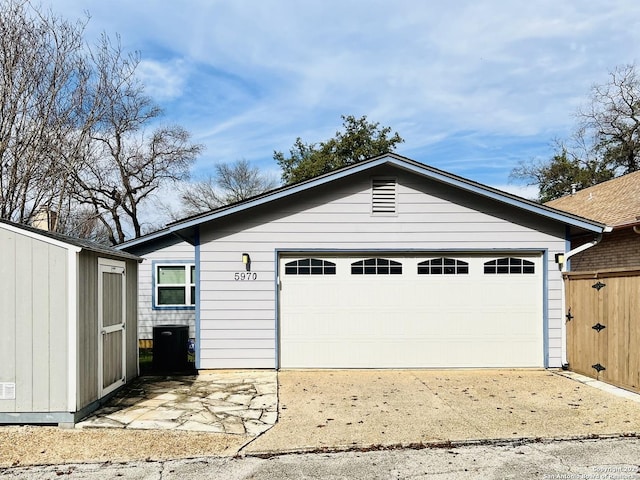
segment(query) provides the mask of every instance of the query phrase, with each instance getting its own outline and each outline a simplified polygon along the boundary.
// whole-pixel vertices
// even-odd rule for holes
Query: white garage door
[[[327,256],[317,255],[281,257],[279,267],[280,289],[280,367],[286,368],[530,367],[543,367],[542,259],[540,255],[448,255],[401,256],[397,255]]]

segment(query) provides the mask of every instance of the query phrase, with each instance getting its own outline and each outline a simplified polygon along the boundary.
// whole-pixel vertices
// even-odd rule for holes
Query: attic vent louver
[[[396,213],[396,178],[372,178],[372,214],[392,214]]]

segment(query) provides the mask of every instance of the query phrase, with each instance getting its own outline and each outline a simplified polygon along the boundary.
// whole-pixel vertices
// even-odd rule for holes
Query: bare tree
[[[640,169],[640,79],[634,64],[616,67],[610,74],[610,79],[607,84],[592,86],[590,102],[578,112],[579,129],[591,137],[594,149],[604,161],[613,166],[621,168],[623,173],[629,173]]]
[[[191,182],[181,188],[180,196],[182,205],[181,215],[193,215],[215,209],[221,206],[245,200],[275,188],[278,184],[276,179],[261,172],[259,168],[252,166],[247,160],[243,159],[232,163],[223,163],[215,165],[215,176],[210,176],[198,181]]]
[[[616,67],[610,74],[608,83],[593,86],[587,104],[578,110],[576,128],[567,142],[556,141],[555,154],[549,160],[522,162],[511,172],[511,178],[525,181],[539,187],[539,201],[546,201],[568,194],[573,187],[584,188],[610,179],[617,175],[626,174],[640,169],[640,78],[634,64]]]
[[[20,222],[28,222],[39,208],[63,202],[68,191],[64,171],[59,168],[57,155],[57,139],[64,137],[77,128],[88,74],[82,57],[84,22],[71,23],[56,17],[53,13],[32,8],[28,1],[8,0],[0,3],[0,217]]]
[[[190,134],[180,126],[158,126],[162,111],[144,92],[143,84],[135,77],[140,55],[123,53],[119,41],[113,42],[105,34],[93,49],[86,45],[83,38],[86,22],[71,23],[33,6],[29,0],[7,0],[0,4],[0,217],[26,223],[42,208],[58,210],[60,228],[68,229],[80,225],[75,219],[86,218],[100,222],[111,244],[123,242],[129,234],[140,236],[143,232],[140,208],[162,184],[186,178],[191,164],[203,147],[190,142]],[[74,234],[93,235],[97,229],[79,229]]]

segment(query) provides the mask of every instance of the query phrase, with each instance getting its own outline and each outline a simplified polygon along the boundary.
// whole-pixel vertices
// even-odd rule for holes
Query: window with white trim
[[[442,257],[428,260],[418,263],[417,272],[420,275],[439,275],[446,274],[444,275],[469,274],[469,266],[467,262],[457,259],[448,258]]]
[[[511,257],[506,257],[493,260],[484,263],[484,274],[535,274],[535,266],[533,262],[528,260]]]
[[[195,266],[192,264],[155,264],[155,307],[191,307],[195,305]]]
[[[402,274],[402,264],[399,262],[382,258],[372,258],[358,261],[351,264],[351,274],[358,275],[387,275]]]

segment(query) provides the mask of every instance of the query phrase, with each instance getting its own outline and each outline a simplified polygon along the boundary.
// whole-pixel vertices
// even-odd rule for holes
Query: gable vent
[[[396,213],[396,178],[372,178],[372,214],[392,214]]]

